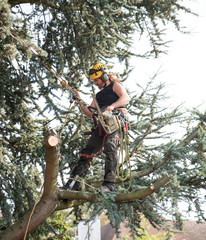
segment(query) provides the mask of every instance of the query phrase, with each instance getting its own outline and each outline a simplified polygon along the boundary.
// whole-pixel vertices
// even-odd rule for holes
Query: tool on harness
[[[111,112],[107,111],[106,111],[102,113],[102,112],[99,106],[95,96],[93,96],[93,99],[97,109],[98,113],[97,117],[99,121],[100,122],[102,127],[107,134],[110,134],[117,130],[119,130],[119,125],[117,120],[117,116],[114,116]]]

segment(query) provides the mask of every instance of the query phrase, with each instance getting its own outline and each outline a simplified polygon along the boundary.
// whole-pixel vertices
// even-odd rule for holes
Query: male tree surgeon
[[[118,148],[120,144],[120,128],[108,135],[101,126],[97,126],[93,132],[86,145],[81,151],[79,160],[74,168],[71,173],[70,178],[66,184],[59,189],[65,190],[69,189],[78,191],[81,190],[81,185],[79,181],[73,180],[78,176],[82,178],[85,177],[93,159],[96,154],[99,153],[103,144],[103,152],[106,156],[104,180],[100,191],[106,192],[110,192],[114,190],[114,184],[116,175],[116,171],[118,159]],[[107,111],[111,113],[118,111],[126,117],[127,113],[126,106],[129,103],[130,99],[124,87],[120,84],[120,80],[112,73],[108,73],[106,69],[105,65],[100,63],[93,66],[89,71],[90,80],[101,90],[96,94],[96,100],[95,102],[94,98],[89,107],[85,106],[81,101],[82,100],[78,101],[81,108],[85,115],[90,118],[92,117],[97,107],[95,103],[97,102],[102,112]],[[75,89],[74,92],[77,98],[81,99],[79,94]]]

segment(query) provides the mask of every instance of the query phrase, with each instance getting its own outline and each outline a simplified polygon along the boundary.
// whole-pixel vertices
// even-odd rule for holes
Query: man
[[[70,189],[80,191],[80,183],[74,180],[76,176],[85,177],[93,159],[96,154],[100,151],[103,144],[104,144],[103,152],[104,152],[106,156],[104,181],[101,190],[104,192],[109,192],[114,190],[114,185],[116,174],[116,169],[117,165],[118,157],[117,153],[120,142],[120,130],[117,130],[108,135],[107,135],[103,129],[100,130],[98,126],[89,139],[84,150],[83,148],[80,155],[80,159],[77,164],[74,168],[71,174],[70,179],[61,189],[65,190]],[[119,79],[115,78],[115,74],[107,73],[105,65],[101,64],[96,64],[89,72],[90,78],[93,82],[100,90],[96,95],[96,100],[100,108],[111,112],[117,109],[125,114],[126,114],[126,110],[125,106],[129,103],[130,99],[126,91],[123,87],[119,82]],[[81,102],[79,94],[77,91],[73,91],[79,100],[79,104],[82,110],[86,116],[91,118],[94,114],[96,107],[94,99],[88,108]]]

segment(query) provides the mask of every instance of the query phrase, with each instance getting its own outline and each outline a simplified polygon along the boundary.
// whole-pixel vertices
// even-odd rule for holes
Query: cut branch
[[[43,195],[45,196],[54,195],[56,194],[57,178],[59,169],[59,154],[60,140],[55,130],[49,130],[45,135],[46,156],[46,167],[44,183],[44,191]]]

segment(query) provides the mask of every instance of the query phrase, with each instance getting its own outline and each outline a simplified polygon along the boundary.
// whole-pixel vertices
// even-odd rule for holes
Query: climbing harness
[[[131,186],[132,181],[131,168],[129,152],[129,147],[130,141],[129,143],[128,126],[128,120],[126,116],[123,113],[121,109],[117,109],[117,111],[112,112],[108,111],[104,111],[102,112],[99,106],[95,97],[96,96],[93,96],[94,102],[96,106],[97,110],[97,112],[96,116],[100,124],[100,126],[99,127],[104,129],[105,133],[100,151],[96,154],[95,155],[81,154],[81,156],[83,156],[87,158],[91,158],[98,157],[102,152],[104,146],[105,140],[107,136],[115,131],[119,130],[120,132],[120,144],[119,157],[119,161],[117,167],[117,175],[118,177],[121,181],[124,188],[124,181],[126,181],[129,177],[130,181],[129,185],[127,189],[128,190],[129,190]],[[126,170],[123,168],[126,163]],[[121,174],[120,171],[120,167],[121,169]]]

